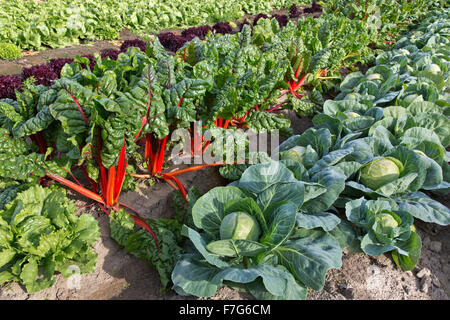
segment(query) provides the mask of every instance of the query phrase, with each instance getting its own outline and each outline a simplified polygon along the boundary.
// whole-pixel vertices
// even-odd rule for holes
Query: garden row
[[[77,57],[72,63],[61,66],[60,77],[47,86],[26,81],[22,91],[16,90],[14,99],[0,99],[0,184],[0,233],[0,281],[19,280],[32,292],[48,287],[55,281],[54,271],[68,275],[70,265],[79,265],[83,272],[92,272],[97,260],[91,246],[98,236],[96,221],[86,216],[73,217],[74,205],[66,199],[62,190],[50,182],[54,180],[95,201],[104,212],[111,215],[111,235],[130,252],[150,262],[159,272],[163,286],[171,286],[172,272],[182,252],[180,231],[183,221],[144,218],[131,207],[118,201],[121,190],[134,190],[137,179],[162,179],[181,192],[178,208],[189,206],[186,218],[190,218],[189,209],[200,195],[194,190],[186,191],[176,176],[185,170],[164,173],[165,153],[172,133],[179,128],[187,129],[193,142],[187,156],[200,155],[209,149],[222,156],[221,141],[206,139],[195,122],[202,121],[203,128],[223,132],[246,128],[259,132],[279,129],[289,135],[289,120],[273,111],[283,108],[291,108],[305,112],[312,112],[324,104],[321,92],[331,91],[340,83],[340,67],[373,58],[375,52],[368,46],[385,41],[376,24],[368,23],[363,9],[360,19],[350,19],[341,14],[326,14],[317,19],[307,17],[281,28],[276,19],[259,19],[255,26],[244,25],[241,32],[227,35],[206,34],[204,42],[197,37],[186,43],[173,55],[169,55],[158,39],[147,43],[145,53],[133,46],[114,58],[94,56],[95,67],[87,57]],[[316,160],[326,159],[333,146],[342,147],[362,134],[339,122],[328,135],[330,140],[316,150]],[[326,198],[327,182],[309,181],[313,194],[296,202],[295,212],[306,199]],[[220,170],[227,177],[239,177],[244,168],[234,165]],[[299,188],[306,189],[304,181],[315,176],[298,167]],[[448,38],[436,27],[434,41],[438,44]],[[81,186],[76,177],[82,174],[90,187]],[[371,101],[364,91],[364,99],[357,103],[368,107]],[[190,292],[174,278],[178,291]],[[330,162],[324,172],[335,170],[334,163]],[[381,117],[371,111],[363,117]],[[437,87],[437,102],[444,87]],[[278,296],[289,297],[285,292],[276,291]],[[134,233],[135,223],[143,228]],[[197,170],[205,166],[196,166],[186,170]],[[222,165],[226,159],[222,159],[213,165]],[[327,268],[315,266],[316,272]],[[330,117],[344,123],[346,119]],[[217,281],[231,280],[224,276]],[[280,102],[281,95],[289,97]],[[391,81],[392,88],[399,84]],[[295,287],[297,293],[305,291]]]
[[[189,211],[193,218],[183,226],[182,234],[189,239],[192,246],[177,264],[172,275],[175,291],[181,295],[212,296],[223,285],[243,287],[258,299],[306,299],[308,289],[323,290],[327,269],[342,267],[342,248],[351,247],[374,257],[390,251],[393,261],[403,270],[412,270],[420,259],[421,241],[414,226],[414,219],[441,225],[450,225],[450,210],[424,193],[429,192],[446,195],[450,192],[450,175],[449,156],[446,150],[450,143],[450,134],[448,81],[450,74],[449,10],[439,14],[435,13],[411,33],[399,40],[394,49],[378,56],[376,65],[363,74],[359,72],[348,75],[341,84],[339,96],[324,103],[323,112],[313,118],[314,126],[300,135],[293,136],[280,145],[275,154],[280,155],[280,161],[268,160],[264,163],[248,166],[239,178],[225,187],[214,188],[198,199]]]
[[[15,90],[22,91],[24,82],[33,77],[35,85],[41,85],[50,86],[54,80],[60,78],[61,69],[65,64],[74,62],[74,58],[59,58],[52,59],[47,63],[23,69],[21,75],[0,75],[0,99],[7,98],[15,99]],[[228,22],[218,22],[211,27],[207,25],[198,27],[193,27],[183,30],[179,36],[171,32],[163,32],[158,34],[158,38],[162,45],[168,50],[172,52],[176,52],[186,43],[197,37],[203,41],[209,32],[215,34],[232,34],[237,32],[236,28],[240,30],[246,24],[255,25],[260,18],[270,18],[265,14],[260,13],[254,17],[252,21],[246,19],[235,28]],[[119,50],[110,49],[102,51],[100,55],[102,59],[108,57],[113,60],[117,60],[119,54],[126,51],[130,46],[139,47],[141,51],[145,51],[147,41],[140,39],[124,41]],[[281,27],[285,26],[289,20],[288,16],[274,14],[273,16],[278,22]],[[293,3],[289,15],[290,19],[297,19],[300,15],[300,11],[297,6]],[[303,9],[303,13],[313,13],[322,12],[322,8],[318,5],[313,3],[312,7]],[[93,55],[81,56],[88,58],[90,62],[89,67],[92,72],[96,62]],[[16,55],[11,55],[10,58],[15,58],[20,57],[20,50],[16,49]],[[0,44],[0,58],[1,60],[3,51],[6,56],[8,49],[2,51]]]
[[[223,0],[215,1],[209,0],[200,2],[196,1],[162,1],[158,0],[148,1],[101,1],[85,0],[69,1],[65,0],[35,1],[12,0],[0,2],[0,43],[12,44],[23,50],[40,50],[46,47],[55,48],[76,44],[82,41],[105,40],[120,39],[119,35],[124,27],[137,34],[157,33],[159,30],[184,28],[223,21],[233,21],[241,17],[246,13],[252,15],[262,12],[270,12],[277,9],[288,8],[294,3],[301,4],[307,4],[300,1],[284,0],[260,1],[246,1],[238,0],[230,2]],[[5,51],[10,51],[5,48],[0,48],[0,52]]]

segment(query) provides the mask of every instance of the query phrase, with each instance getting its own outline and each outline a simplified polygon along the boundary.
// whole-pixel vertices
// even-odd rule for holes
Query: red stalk
[[[76,182],[81,188],[82,186],[81,184],[71,172],[64,168],[63,168],[66,173],[68,173]]]
[[[80,105],[77,100],[69,90],[65,89],[70,95],[74,101],[74,102],[78,108],[86,124],[87,124],[88,119],[86,117],[81,106]]]
[[[154,159],[153,149],[151,141],[152,141],[152,135],[149,133],[146,134],[145,147],[145,152],[144,156],[146,161],[148,171],[152,172],[151,164],[152,165],[153,165]]]
[[[108,171],[108,181],[106,195],[106,204],[109,206],[113,206],[114,204],[114,197],[115,177],[115,166],[111,166]]]
[[[41,131],[40,131],[30,137],[34,137],[37,144],[38,144],[39,152],[41,154],[45,154],[47,150],[47,145],[43,137],[43,135]]]
[[[135,142],[137,141],[140,134],[143,128],[148,121],[148,116],[151,103],[151,82],[149,85],[148,102],[147,109],[145,114],[143,118],[142,119],[142,123],[140,128],[136,136],[135,141]]]
[[[164,180],[174,189],[176,190],[180,190],[179,189],[175,183],[171,180],[167,179]]]
[[[104,205],[106,203],[105,202],[101,196],[89,190],[70,181],[55,174],[47,173],[47,176],[52,179],[70,188],[87,197],[99,203]]]
[[[184,98],[184,97],[183,95],[179,101],[177,106],[180,107],[182,102]]]
[[[278,108],[282,105],[284,104],[282,103],[279,104],[270,109],[261,111],[262,112],[271,112]]]
[[[165,148],[167,139],[167,135],[162,141],[162,142],[158,151],[157,168],[157,173],[161,172],[163,165],[164,158],[165,152]]]
[[[173,180],[179,189],[182,194],[185,201],[187,202],[187,194],[185,189],[181,182],[175,177],[174,176],[163,173],[162,174],[162,178],[166,180]]]
[[[298,78],[300,70],[301,62],[300,62],[296,69],[295,76],[296,80]]]
[[[159,138],[157,142],[158,146],[156,152],[152,153],[154,154],[154,158],[150,161],[152,161],[152,174],[155,174],[159,172],[158,167],[158,166],[160,155],[161,140]]]

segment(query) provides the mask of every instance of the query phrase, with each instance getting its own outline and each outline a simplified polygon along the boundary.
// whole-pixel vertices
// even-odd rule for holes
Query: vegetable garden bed
[[[430,238],[423,231],[430,223],[446,226],[450,223],[450,209],[432,198],[449,193],[449,171],[447,148],[449,144],[448,109],[448,10],[436,11],[387,50],[396,27],[388,23],[394,11],[381,0],[382,15],[377,17],[373,6],[339,6],[339,1],[329,1],[326,14],[319,18],[306,17],[297,24],[263,19],[233,35],[213,36],[206,28],[189,29],[197,36],[187,43],[187,31],[178,36],[162,35],[140,48],[127,48],[113,57],[79,57],[56,72],[45,66],[23,71],[35,77],[21,83],[21,89],[0,102],[2,131],[1,198],[2,235],[0,280],[21,282],[36,299],[46,292],[52,297],[92,298],[87,291],[77,290],[52,274],[57,271],[67,276],[74,272],[93,273],[98,253],[97,280],[111,283],[102,292],[110,298],[125,290],[114,279],[115,261],[107,267],[105,239],[95,242],[99,233],[95,221],[87,215],[75,216],[76,206],[66,199],[59,184],[68,187],[79,205],[108,214],[100,217],[102,231],[110,236],[128,252],[156,268],[162,289],[173,288],[180,296],[220,297],[228,294],[222,284],[244,286],[254,297],[268,299],[305,299],[308,291],[313,298],[445,298],[449,281],[438,279],[447,273],[448,259],[448,227],[433,227],[440,232]],[[225,160],[218,141],[199,132],[198,121],[215,132],[237,132],[241,127],[263,132],[278,129],[287,139],[279,147],[281,161],[262,154],[249,155],[245,162],[257,155],[255,164],[234,162],[222,167]],[[183,168],[166,168],[168,136],[177,129],[185,129],[192,141],[186,155],[192,157],[211,151],[222,156],[212,164]],[[401,13],[410,18],[415,4],[399,3]],[[349,269],[340,268],[355,261],[356,273],[365,275],[348,279]],[[129,265],[116,256],[117,268],[126,274]],[[220,166],[219,174],[232,182],[226,187],[211,187],[226,184],[211,167]],[[167,202],[168,190],[161,181],[174,188],[172,205]],[[367,72],[353,72],[355,62],[366,64]],[[11,298],[21,296],[16,289],[1,291]],[[400,277],[394,266],[409,272]],[[93,201],[82,205],[79,195]],[[162,46],[171,49],[177,53],[169,56]],[[428,250],[441,253],[437,261]],[[179,298],[171,292],[164,298]],[[143,188],[144,182],[156,186]],[[201,188],[186,188],[191,183]],[[403,23],[397,15],[397,27]],[[228,231],[236,223],[237,230]]]

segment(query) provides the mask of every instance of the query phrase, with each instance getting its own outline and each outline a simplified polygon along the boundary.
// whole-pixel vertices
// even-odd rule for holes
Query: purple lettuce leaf
[[[219,22],[215,24],[214,24],[212,28],[217,33],[224,34],[228,34],[233,33],[233,29],[231,26],[229,22]]]
[[[40,65],[36,65],[29,68],[24,68],[22,71],[22,79],[25,80],[30,77],[34,77],[36,80],[35,84],[38,85],[50,86],[53,84],[53,80],[57,79],[58,75],[54,70],[52,66],[48,64],[44,64]]]
[[[145,52],[147,43],[146,41],[139,39],[136,39],[132,40],[125,40],[122,44],[120,48],[121,53],[122,52],[126,52],[129,47],[138,47],[141,51]]]
[[[19,76],[15,75],[0,75],[0,99],[8,98],[11,99],[15,99],[15,89],[20,90],[23,88],[21,79]]]
[[[185,43],[189,41],[187,38],[181,36],[177,36],[171,32],[167,32],[165,33],[161,33],[157,36],[160,42],[166,49],[170,51],[175,52],[182,47]]]

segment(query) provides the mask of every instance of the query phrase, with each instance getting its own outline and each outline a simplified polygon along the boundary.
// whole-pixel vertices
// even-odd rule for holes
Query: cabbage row
[[[188,210],[192,217],[183,227],[183,234],[193,246],[178,262],[172,274],[175,291],[181,295],[212,296],[223,285],[242,287],[258,299],[306,299],[308,289],[319,290],[323,288],[327,269],[342,267],[342,249],[351,247],[373,256],[390,253],[395,264],[403,270],[412,270],[420,259],[421,240],[414,225],[414,219],[441,225],[450,225],[450,209],[428,196],[434,193],[448,196],[450,185],[448,148],[450,135],[448,84],[449,74],[449,11],[436,12],[419,26],[398,41],[394,49],[378,56],[376,65],[363,74],[359,72],[348,75],[340,85],[341,92],[336,99],[325,101],[322,112],[313,118],[314,126],[300,135],[290,136],[274,153],[280,160],[267,159],[262,163],[249,166],[228,186],[214,188],[199,198]]]

